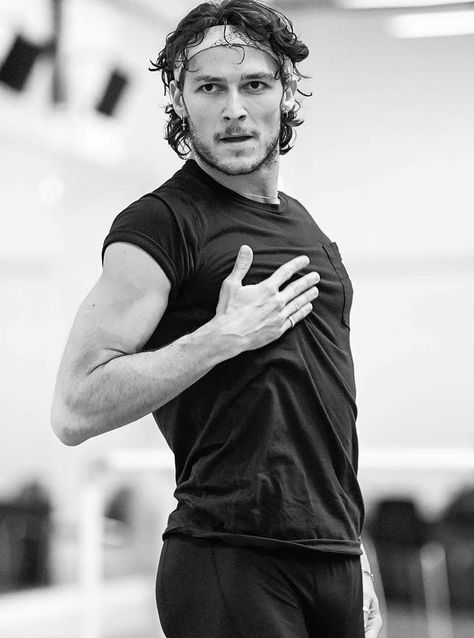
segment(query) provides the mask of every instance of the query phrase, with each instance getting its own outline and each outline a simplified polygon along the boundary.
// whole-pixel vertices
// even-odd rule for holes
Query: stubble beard
[[[243,175],[251,174],[261,168],[267,167],[275,162],[279,154],[279,129],[273,138],[267,144],[264,149],[262,156],[249,163],[234,168],[230,166],[224,161],[219,160],[213,153],[211,148],[200,141],[195,129],[189,117],[187,118],[189,129],[189,143],[194,153],[206,164],[212,168],[230,176]]]

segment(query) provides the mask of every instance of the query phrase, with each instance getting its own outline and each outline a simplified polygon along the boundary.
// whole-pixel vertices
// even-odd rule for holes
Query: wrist
[[[245,350],[242,337],[233,330],[230,322],[220,315],[217,315],[206,324],[202,326],[203,334],[209,341],[212,345],[215,355],[218,359],[217,363],[227,360],[236,356]]]

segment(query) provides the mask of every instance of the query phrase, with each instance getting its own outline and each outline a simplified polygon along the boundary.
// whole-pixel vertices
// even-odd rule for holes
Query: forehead
[[[274,75],[278,68],[277,62],[270,54],[255,48],[246,46],[240,47],[217,46],[200,52],[193,56],[189,62],[186,74],[186,79],[193,82],[198,76],[205,75],[225,78],[231,80],[238,78],[242,75],[258,74],[262,73]]]

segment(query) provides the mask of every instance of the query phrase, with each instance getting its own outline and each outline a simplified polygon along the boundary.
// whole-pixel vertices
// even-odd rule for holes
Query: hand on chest
[[[320,274],[319,296],[313,303],[313,313],[323,317],[338,315],[344,324],[349,328],[349,314],[352,298],[352,287],[336,244],[330,242],[310,219],[310,223],[288,223],[283,228],[248,227],[244,224],[211,237],[201,249],[199,265],[187,287],[197,305],[215,308],[222,283],[232,270],[241,244],[247,244],[253,249],[253,260],[249,271],[243,281],[243,285],[259,284],[269,277],[286,262],[300,255],[307,255],[311,262],[284,285],[311,271],[316,271]]]

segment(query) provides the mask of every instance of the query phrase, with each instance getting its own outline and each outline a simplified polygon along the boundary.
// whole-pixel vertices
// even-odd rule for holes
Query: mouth
[[[231,136],[227,137],[222,137],[220,140],[221,142],[233,144],[245,142],[252,139],[252,136]]]

